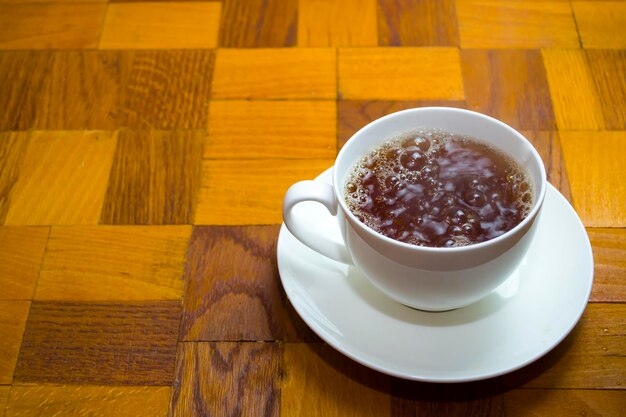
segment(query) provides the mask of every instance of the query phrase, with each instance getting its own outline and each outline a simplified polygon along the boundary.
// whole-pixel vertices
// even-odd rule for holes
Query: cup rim
[[[533,208],[523,220],[510,230],[499,236],[483,242],[457,247],[442,247],[420,246],[396,240],[375,231],[367,226],[358,219],[347,206],[341,190],[343,184],[339,184],[338,172],[333,168],[332,180],[335,196],[344,213],[352,224],[371,237],[396,246],[413,251],[436,254],[447,253],[460,254],[489,248],[497,245],[515,235],[518,231],[527,227],[539,213],[545,197],[547,186],[547,177],[544,164],[537,150],[527,138],[509,125],[499,120],[485,114],[460,108],[437,106],[431,107],[420,107],[407,109],[388,114],[365,125],[350,137],[339,152],[335,160],[335,165],[346,154],[351,142],[368,130],[379,124],[383,123],[388,119],[398,117],[403,114],[430,111],[443,111],[468,114],[491,123],[499,125],[525,143],[538,163],[540,171],[540,177],[541,181]]]

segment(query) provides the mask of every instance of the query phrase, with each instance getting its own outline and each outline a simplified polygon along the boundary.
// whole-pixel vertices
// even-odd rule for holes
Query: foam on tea
[[[380,145],[355,164],[345,186],[345,197],[348,207],[358,219],[377,232],[399,241],[422,246],[441,247],[463,246],[486,241],[501,235],[519,224],[529,212],[533,204],[532,185],[526,172],[510,157],[475,138],[455,135],[442,130],[430,129],[420,129],[401,134]]]

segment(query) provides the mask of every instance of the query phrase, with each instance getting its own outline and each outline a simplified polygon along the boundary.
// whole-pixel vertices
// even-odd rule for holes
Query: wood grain
[[[53,62],[45,89],[37,105],[38,110],[35,126],[44,129],[112,129],[118,126],[121,116],[120,100],[123,90],[123,78],[129,66],[119,53],[112,52],[62,51],[54,54]]]
[[[594,257],[594,264],[595,268],[594,279],[591,301],[602,302],[626,302],[626,229],[617,229],[591,228],[587,230],[592,246]]]
[[[53,302],[33,302],[24,335],[15,373],[15,380],[21,383],[45,383],[95,385],[134,385],[163,386],[172,384],[176,353],[176,341],[181,310],[180,301],[152,301],[148,302],[106,303]]]
[[[626,400],[626,224],[626,191],[622,185],[626,119],[626,12],[623,0],[344,0],[0,0],[0,416],[58,415],[395,416],[622,416]],[[313,178],[329,167],[345,141],[366,124],[394,111],[425,106],[462,107],[490,114],[514,126],[535,145],[545,163],[549,179],[574,206],[586,224],[594,254],[595,277],[590,302],[580,323],[560,345],[532,364],[502,377],[462,384],[429,384],[397,379],[362,366],[322,342],[293,309],[279,281],[276,252],[284,193],[296,181]]]
[[[555,128],[554,117],[548,84],[541,55],[537,50],[461,50],[461,56],[467,108],[490,115],[518,129],[529,129],[546,130]]]
[[[465,108],[465,101],[429,101],[425,100],[409,101],[373,100],[339,100],[337,104],[337,149],[339,150],[352,135],[369,123],[385,115],[402,110],[420,107],[439,106]]]
[[[284,365],[282,385],[281,414],[287,416],[368,416],[377,417],[390,415],[389,377],[383,375],[357,364],[326,345],[320,344],[287,343],[283,347]]]
[[[35,115],[27,120],[18,119],[14,123],[19,126],[33,119],[32,124],[43,129],[115,129],[120,127],[165,129],[176,128],[206,128],[213,61],[213,52],[209,50],[163,50],[159,51],[72,51],[56,52],[53,57],[53,64],[49,75],[44,76],[38,73],[46,68],[43,62],[31,72],[25,73],[24,87],[35,83],[44,87],[42,93],[34,97]],[[43,61],[45,57],[27,57],[27,63],[33,60],[37,63]],[[11,120],[19,116],[12,116]]]
[[[621,303],[615,304],[589,303],[581,320],[569,336],[548,354],[532,364],[502,378],[504,386],[513,387],[539,388],[594,389],[625,389],[626,365],[623,354],[626,350],[626,340],[623,336],[626,331],[626,304]]]
[[[167,2],[177,1],[186,2],[220,2],[223,0],[108,0],[110,4],[111,3],[118,3],[141,2],[152,2],[156,3]],[[90,1],[104,1],[102,0],[87,0]],[[73,1],[83,1],[81,0],[70,0]],[[155,7],[159,7],[158,3]],[[43,0],[39,0],[37,1],[41,1]]]
[[[266,159],[262,160],[204,160],[202,166],[202,184],[199,193],[194,225],[241,225],[278,224],[282,223],[281,206],[284,195],[288,188],[297,181],[314,178],[333,165],[334,159],[289,160]]]
[[[296,45],[298,0],[223,0],[223,5],[219,38],[219,47],[237,47],[241,48],[260,47],[281,47],[292,46]]]
[[[137,3],[113,3],[108,6],[103,30],[99,45],[100,49],[161,49],[192,48],[209,48],[217,46],[217,42],[221,8],[221,2],[166,2],[162,3],[144,2]]]
[[[281,347],[274,343],[179,343],[176,373],[171,404],[171,416],[241,415],[279,417],[281,394],[279,382],[281,375]]]
[[[401,417],[422,416],[426,417],[447,416],[477,416],[500,417],[504,416],[503,407],[502,389],[497,379],[488,380],[475,383],[441,384],[431,384],[393,378],[391,382],[391,415]]]
[[[626,50],[588,50],[586,53],[604,118],[606,129],[626,130],[626,90],[626,77],[622,76],[626,71]]]
[[[623,209],[626,203],[626,185],[623,181],[624,166],[620,158],[614,157],[626,153],[626,132],[621,131],[585,132],[562,131],[560,135],[564,158],[570,182],[573,204],[586,227],[626,227],[626,213]]]
[[[459,42],[458,27],[456,19],[456,8],[453,0],[416,0],[396,1],[378,0],[378,31],[379,45],[384,46],[458,46]]]
[[[29,311],[30,301],[12,301],[0,300],[0,384],[11,384],[13,377],[16,364]]]
[[[181,300],[184,282],[183,277],[186,247],[191,233],[191,226],[172,226],[162,227],[98,226],[82,227],[53,227],[49,239],[34,297],[37,300],[85,300]]]
[[[11,386],[0,386],[0,416],[5,416],[5,409],[8,403],[8,401],[11,389]]]
[[[107,3],[109,0],[65,0],[64,3]],[[60,3],[59,0],[28,0],[28,3],[38,4],[41,3]],[[5,4],[20,4],[25,3],[24,0],[0,0],[0,3]],[[129,0],[122,0],[127,1]],[[169,1],[171,0],[166,0]]]
[[[254,159],[267,158],[331,158],[335,157],[336,119],[336,103],[332,101],[211,101],[209,117],[209,136],[204,148],[204,158]]]
[[[340,98],[350,99],[413,100],[463,100],[464,96],[459,51],[454,48],[339,48],[339,84]]]
[[[15,52],[0,52],[0,85],[2,89],[0,96],[0,106],[3,110],[0,114],[0,130],[24,130],[34,127],[37,121],[37,114],[40,110],[40,102],[47,85],[55,54],[47,51],[17,51]]]
[[[218,49],[212,87],[212,97],[218,99],[252,98],[257,99],[336,99],[336,52],[330,48],[312,48],[290,49],[283,48],[279,49]]]
[[[107,224],[191,224],[194,213],[194,206],[199,185],[202,148],[206,132],[186,130],[168,131],[142,130],[140,131],[123,131],[119,132],[118,145],[113,160],[110,178],[103,205],[101,223]]]
[[[68,51],[46,52],[5,52],[0,54],[0,85],[6,93],[0,96],[0,105],[7,110],[0,115],[0,130],[23,130],[35,127],[54,130],[67,129],[115,129],[120,127],[165,129],[178,128],[186,129],[197,128],[206,129],[213,63],[213,52],[209,50],[165,50],[161,51]]]
[[[605,124],[599,97],[594,83],[585,53],[580,50],[543,49],[542,53],[557,125],[560,130],[597,130],[603,128]]]
[[[300,0],[298,8],[297,43],[298,47],[351,46],[377,46],[377,17],[376,0],[352,0],[337,2],[330,0]]]
[[[276,261],[276,244],[279,230],[277,226],[210,227],[195,227],[189,247],[188,254],[186,278],[187,285],[184,298],[183,318],[181,326],[181,340],[190,341],[270,341],[274,340],[309,341],[318,340],[292,310],[280,283]]]
[[[0,49],[60,49],[69,48],[76,49],[97,47],[98,42],[106,10],[106,4],[89,3],[61,4],[0,4]]]
[[[124,93],[121,99],[123,115],[121,125],[138,128],[167,129],[206,129],[214,59],[213,50],[162,50],[156,51],[119,52],[128,70],[128,78],[123,81]]]
[[[36,131],[31,133],[29,143],[17,181],[11,193],[11,199],[4,224],[22,225],[79,224],[97,224],[99,219],[116,143],[116,137],[112,132],[94,131]]]
[[[545,416],[560,417],[569,417],[574,415],[587,416],[619,416],[624,410],[623,406],[626,401],[626,391],[620,390],[560,390],[520,389],[510,391],[504,394],[504,415],[512,417],[541,417]]]
[[[0,286],[2,290],[0,294],[0,299],[7,300],[30,300],[33,295],[49,233],[49,227],[6,227],[0,227]]]
[[[538,2],[528,1],[464,0],[456,1],[460,40],[460,47],[465,48],[540,48],[548,47],[559,48],[575,48],[579,46],[578,34],[570,5],[566,2],[552,1],[544,1]]]
[[[562,154],[562,150],[560,138],[558,132],[552,131],[520,131],[533,145],[537,150],[541,157],[545,167],[548,181],[557,188],[564,197],[571,202],[571,192],[565,164]]]
[[[34,385],[30,386],[14,386],[11,391],[11,396],[6,413],[6,417],[52,415],[101,417],[110,416],[131,416],[136,417],[167,416],[171,391],[170,387],[121,387],[111,386]]]
[[[30,133],[20,132],[0,132],[0,223],[4,223],[9,207],[13,190],[18,180],[20,169],[27,151],[30,137]]]
[[[572,1],[572,6],[581,40],[583,48],[626,48],[626,3],[610,1]]]

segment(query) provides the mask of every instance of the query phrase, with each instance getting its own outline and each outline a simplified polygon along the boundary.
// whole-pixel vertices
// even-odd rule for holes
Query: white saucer
[[[372,286],[356,269],[329,259],[308,248],[295,239],[283,225],[280,232],[277,251],[279,272],[286,293],[298,314],[320,337],[336,349],[359,363],[389,375],[414,380],[437,382],[460,382],[484,379],[510,372],[531,363],[555,347],[572,329],[584,311],[590,294],[593,278],[593,263],[591,247],[586,231],[574,210],[559,192],[549,185],[537,231],[527,257],[518,269],[503,285],[478,303],[461,309],[440,313],[429,313],[408,308],[389,299]],[[318,203],[298,204],[295,215],[302,219],[319,219],[321,228],[341,242],[338,228],[324,207]],[[331,183],[331,168],[315,179]]]

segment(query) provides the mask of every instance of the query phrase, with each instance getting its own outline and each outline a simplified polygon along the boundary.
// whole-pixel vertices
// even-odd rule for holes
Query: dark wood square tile
[[[184,312],[181,330],[181,340],[189,341],[294,340],[318,340],[293,310],[282,289],[276,263],[276,248],[279,226],[244,226],[230,227],[214,226],[210,227],[194,227],[188,252],[187,269],[187,286],[184,298]]]
[[[124,80],[124,94],[121,105],[123,113],[122,125],[134,128],[175,129],[205,129],[207,125],[210,94],[214,60],[213,50],[160,50],[154,51],[119,52],[124,56],[129,79]]]
[[[116,303],[38,302],[32,303],[23,338],[14,378],[18,383],[40,383],[118,385],[170,385],[173,381],[176,351],[176,344],[181,310],[180,301],[154,301],[150,302]]]
[[[454,0],[408,0],[398,1],[378,0],[378,31],[379,45],[384,46],[459,46],[459,37],[456,18],[455,5]]]
[[[221,22],[218,45],[222,47],[276,47],[295,46],[297,35],[297,20],[298,0],[223,0]]]
[[[546,74],[541,53],[537,50],[461,50],[461,58],[467,108],[484,113],[499,119],[517,129],[526,129],[549,130],[555,128],[555,121]]]
[[[31,128],[67,130],[65,129],[115,129],[121,127],[165,129],[174,128],[206,128],[208,121],[208,110],[213,64],[213,50],[159,50],[155,51],[104,51],[0,52],[0,83],[3,87],[3,93],[0,97],[0,107],[4,109],[0,117],[0,130],[23,130]]]
[[[0,132],[0,224],[4,223],[8,212],[11,200],[11,196],[19,177],[20,168],[26,155],[30,138],[30,134],[26,132]],[[0,101],[5,96],[0,93]],[[4,114],[0,111],[0,118]]]
[[[277,343],[253,342],[215,343],[200,342],[196,343],[180,343],[177,356],[176,375],[174,383],[170,411],[172,416],[228,416],[235,415],[277,417],[279,413],[281,393],[280,384],[282,369],[282,349]]]
[[[199,185],[203,143],[206,132],[186,130],[176,131],[125,131],[119,131],[117,150],[114,157],[107,191],[104,202],[101,219],[101,224],[192,224],[196,196]]]
[[[36,127],[44,129],[112,129],[119,125],[121,115],[119,105],[125,67],[121,53],[113,51],[59,51],[54,53],[53,65],[49,74],[49,82],[38,104]]]
[[[440,106],[465,108],[465,101],[427,101],[423,100],[413,101],[387,101],[379,100],[375,101],[361,100],[339,100],[337,107],[337,118],[338,132],[337,149],[339,150],[352,135],[367,124],[385,115],[402,110],[419,107],[436,106]]]
[[[34,127],[37,121],[37,115],[40,110],[41,99],[50,81],[49,74],[52,68],[54,53],[46,51],[37,52],[33,51],[10,51],[8,52],[0,52],[0,85],[1,89],[0,100],[0,130],[24,130]]]

